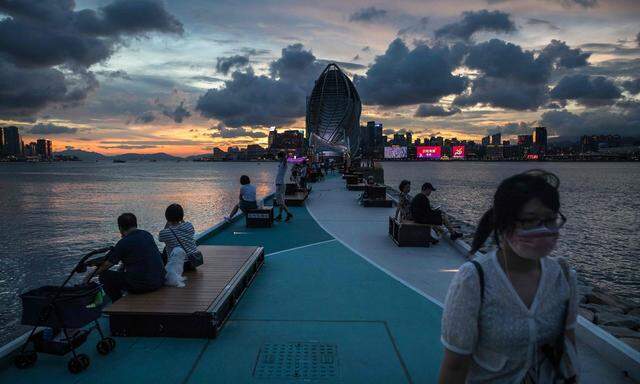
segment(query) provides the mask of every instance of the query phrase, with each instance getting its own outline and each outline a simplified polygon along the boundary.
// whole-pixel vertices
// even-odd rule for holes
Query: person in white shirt
[[[279,207],[279,213],[275,220],[280,222],[282,219],[282,215],[283,209],[287,214],[285,221],[289,221],[293,217],[285,203],[285,190],[286,190],[284,181],[288,166],[286,154],[283,152],[279,152],[277,156],[278,162],[278,168],[275,183],[276,184],[275,201]]]
[[[559,181],[555,175],[540,170],[533,170],[507,178],[502,182],[495,193],[493,205],[481,219],[472,244],[472,255],[477,252],[492,232],[498,248],[462,265],[452,280],[446,298],[442,321],[442,340],[445,350],[440,372],[439,383],[571,383],[578,379],[577,354],[575,343],[575,330],[577,315],[577,282],[575,272],[569,268],[563,258],[550,257],[566,219],[561,213],[558,189]]]
[[[251,184],[250,178],[246,175],[242,175],[240,178],[240,182],[241,186],[239,196],[239,202],[234,207],[231,212],[229,216],[225,217],[225,220],[229,221],[236,215],[239,209],[246,214],[248,210],[257,209],[256,188],[255,186]]]
[[[180,287],[184,287],[186,279],[183,275],[184,264],[187,260],[188,256],[198,252],[197,245],[195,239],[195,230],[193,226],[190,222],[184,220],[184,211],[181,205],[177,204],[170,204],[165,211],[165,217],[167,221],[165,227],[159,232],[158,241],[165,243],[167,254],[167,262],[165,266],[165,285]]]

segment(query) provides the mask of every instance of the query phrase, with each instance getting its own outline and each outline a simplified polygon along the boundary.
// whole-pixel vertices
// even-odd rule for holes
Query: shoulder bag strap
[[[169,229],[178,242],[181,247],[182,247],[186,254],[187,252],[187,250],[182,243],[179,238],[171,227],[167,228]]]
[[[480,286],[481,304],[484,300],[484,286],[485,284],[484,279],[484,275],[482,267],[478,261],[474,260],[469,261],[474,265],[478,274]]]

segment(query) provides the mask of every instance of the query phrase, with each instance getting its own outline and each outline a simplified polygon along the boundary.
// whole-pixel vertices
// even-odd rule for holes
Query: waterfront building
[[[501,145],[496,145],[493,144],[486,146],[486,155],[485,155],[488,160],[502,160],[504,159],[503,146]]]
[[[37,155],[40,159],[41,160],[51,160],[52,158],[52,144],[50,140],[48,140],[41,138],[36,141],[36,150],[34,155]]]
[[[539,154],[545,154],[547,147],[547,131],[546,127],[536,127],[533,132],[533,144]]]
[[[19,128],[15,126],[3,127],[4,155],[13,156],[18,156],[22,154],[22,148],[20,136],[18,129]]]
[[[262,147],[259,145],[255,144],[251,144],[247,146],[246,151],[246,156],[248,160],[253,160],[258,159],[262,157],[266,154],[266,150]]]
[[[392,145],[403,146],[407,146],[407,143],[405,135],[403,133],[399,133],[397,132],[393,134]]]
[[[2,127],[0,127],[0,156],[3,156],[4,154],[4,128]]]
[[[384,158],[384,153],[383,124],[375,121],[369,121],[366,126],[361,126],[361,139],[360,143],[361,147],[361,151],[366,157],[380,158]]]
[[[226,154],[225,151],[217,147],[214,147],[212,151],[213,159],[216,160],[220,160],[218,161],[224,160]]]
[[[293,152],[297,155],[302,155],[304,151],[304,137],[303,133],[297,130],[287,130],[279,134],[275,128],[269,132],[269,139],[270,144],[268,148],[269,152],[273,154],[283,150],[290,152]]]
[[[491,145],[500,145],[502,144],[501,139],[501,133],[497,133],[492,135],[491,136]]]
[[[412,132],[408,131],[407,131],[405,135],[407,145],[410,146],[413,142]]]
[[[491,138],[490,136],[487,136],[483,137],[481,142],[483,147],[484,145],[485,147],[491,144]]]
[[[310,145],[315,151],[350,152],[352,156],[360,154],[360,118],[362,106],[359,95],[353,83],[336,63],[330,63],[319,76],[311,93],[307,99],[306,114],[306,135]]]

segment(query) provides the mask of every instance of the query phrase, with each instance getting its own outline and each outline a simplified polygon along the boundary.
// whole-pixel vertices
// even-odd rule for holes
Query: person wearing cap
[[[427,182],[422,185],[421,192],[414,197],[411,202],[411,216],[413,220],[418,223],[431,225],[436,232],[441,236],[444,232],[441,226],[443,226],[449,230],[451,240],[455,240],[463,236],[453,228],[444,214],[438,209],[432,209],[430,204],[429,197],[432,192],[436,190],[431,183]],[[431,238],[430,240],[433,244],[438,243],[436,239]]]

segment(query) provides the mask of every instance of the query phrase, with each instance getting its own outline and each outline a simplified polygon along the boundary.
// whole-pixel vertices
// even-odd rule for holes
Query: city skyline
[[[316,79],[328,62],[335,62],[350,75],[363,101],[361,126],[372,120],[383,123],[386,135],[409,131],[417,138],[436,136],[480,141],[482,137],[498,132],[513,139],[540,124],[549,127],[549,138],[566,137],[575,140],[584,134],[639,135],[640,117],[640,24],[640,6],[632,1],[513,0],[509,1],[352,2],[348,4],[332,1],[311,5],[290,1],[275,3],[249,1],[241,7],[225,1],[212,6],[203,1],[166,2],[130,1],[51,2],[38,9],[15,7],[20,1],[0,4],[2,38],[0,42],[2,82],[10,87],[0,98],[0,126],[18,126],[26,144],[43,136],[54,139],[54,152],[70,147],[107,154],[164,152],[181,156],[211,152],[213,147],[267,145],[269,126],[277,126],[279,130],[305,129],[305,102]],[[26,34],[51,48],[42,52],[33,49],[22,37]],[[57,40],[81,49],[75,50],[56,45]]]

